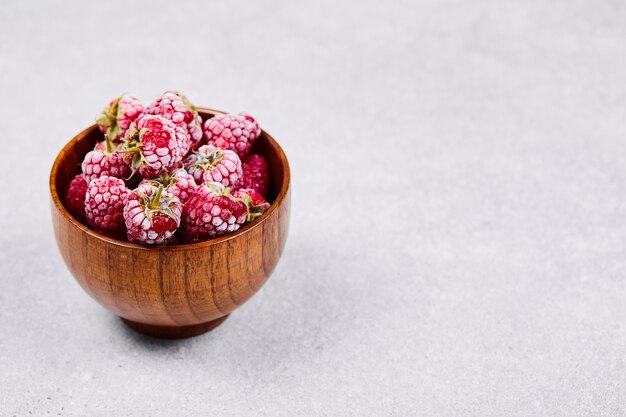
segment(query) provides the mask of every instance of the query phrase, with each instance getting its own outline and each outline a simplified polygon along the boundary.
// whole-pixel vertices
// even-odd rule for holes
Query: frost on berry
[[[129,95],[123,95],[114,99],[102,110],[101,114],[97,117],[96,122],[100,130],[106,137],[112,141],[117,141],[121,140],[132,122],[138,118],[144,112],[144,107],[138,99]]]
[[[129,194],[123,213],[127,230],[127,238],[131,242],[149,245],[156,245],[165,243],[173,237],[180,223],[183,206],[180,200],[165,190],[162,184],[156,185],[150,182],[142,182],[138,188]]]
[[[240,113],[239,115],[231,114],[218,115],[205,121],[203,128],[206,143],[227,150],[235,151],[240,158],[245,158],[250,151],[254,143],[260,134],[260,128],[258,122],[250,115],[246,113]]]
[[[171,171],[178,167],[188,149],[186,134],[183,129],[177,126],[171,121],[160,116],[144,115],[131,124],[124,139],[125,143],[123,150],[131,161],[132,170],[137,170],[145,178],[156,178],[164,172]]]
[[[247,208],[244,202],[230,194],[229,188],[225,187],[220,183],[214,182],[207,182],[198,186],[196,190],[184,206],[181,225],[182,236],[185,241],[190,243],[202,241],[227,234],[237,230],[246,222],[248,214]]]
[[[183,163],[188,173],[193,176],[197,184],[205,182],[218,182],[225,186],[235,189],[239,187],[243,175],[241,161],[235,152],[221,149],[211,145],[203,145],[198,150],[187,157]]]
[[[202,138],[202,121],[194,105],[190,103],[186,96],[177,91],[166,91],[153,103],[144,110],[146,114],[158,115],[170,120],[180,127],[183,128],[187,135],[188,145],[187,151],[192,148],[196,148]]]
[[[88,186],[85,198],[85,211],[88,223],[97,230],[116,236],[122,235],[125,229],[123,213],[124,207],[129,191],[121,179],[109,176],[102,176],[92,180]]]

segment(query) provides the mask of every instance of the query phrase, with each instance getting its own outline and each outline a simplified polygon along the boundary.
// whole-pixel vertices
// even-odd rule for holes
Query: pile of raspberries
[[[246,113],[217,115],[203,122],[196,109],[182,93],[175,91],[166,91],[151,105],[144,107],[139,100],[129,95],[123,95],[111,101],[95,120],[104,138],[85,156],[81,166],[82,172],[74,177],[66,190],[65,203],[69,211],[77,218],[105,235],[145,245],[156,245],[199,242],[231,233],[260,216],[270,205],[266,200],[270,185],[269,165],[262,155],[250,152],[260,133],[259,123]]]

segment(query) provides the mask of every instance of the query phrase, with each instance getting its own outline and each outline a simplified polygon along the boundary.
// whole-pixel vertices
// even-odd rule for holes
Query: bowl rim
[[[131,249],[150,251],[174,251],[204,248],[220,244],[239,237],[258,227],[281,206],[289,191],[290,185],[290,169],[288,160],[282,148],[274,138],[266,130],[260,129],[273,148],[277,150],[279,157],[283,162],[283,184],[271,205],[261,216],[253,222],[245,225],[238,230],[227,235],[196,243],[159,246],[146,246],[121,240],[106,236],[84,225],[67,210],[63,204],[55,180],[58,175],[61,154],[69,153],[71,147],[81,138],[98,126],[93,124],[74,136],[71,140],[66,143],[56,156],[50,172],[49,183],[50,195],[58,211],[76,227],[92,237],[116,246]],[[211,113],[214,116],[220,114],[227,114],[224,111],[202,107],[195,107],[200,111]]]

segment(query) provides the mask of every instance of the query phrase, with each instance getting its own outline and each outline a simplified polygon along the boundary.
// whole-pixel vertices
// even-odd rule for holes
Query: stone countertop
[[[7,3],[0,12],[0,165],[4,172],[0,227],[0,416],[171,416],[175,415],[264,416],[618,416],[626,413],[626,247],[626,8],[620,1],[478,1],[164,2],[134,3],[114,0],[100,3],[43,1]],[[148,103],[166,89],[180,89],[197,105],[253,113],[284,148],[291,162],[293,185],[291,226],[286,249],[276,270],[262,290],[215,331],[193,339],[170,342],[139,336],[88,297],[70,276],[56,248],[49,215],[48,174],[55,155],[72,136],[92,122],[96,113],[114,96],[129,91]]]

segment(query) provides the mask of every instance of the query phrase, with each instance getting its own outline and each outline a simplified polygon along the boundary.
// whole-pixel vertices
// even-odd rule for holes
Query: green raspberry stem
[[[159,186],[155,195],[152,199],[149,205],[150,210],[155,210],[159,209],[160,205],[159,203],[163,189],[163,184],[159,185]]]

